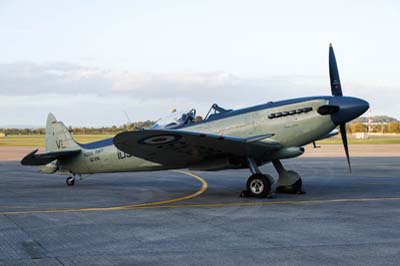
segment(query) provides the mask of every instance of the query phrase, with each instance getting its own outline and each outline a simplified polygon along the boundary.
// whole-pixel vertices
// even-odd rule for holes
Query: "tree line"
[[[380,133],[400,133],[400,122],[389,122],[391,123],[379,124],[375,124],[371,125],[371,129],[369,132]],[[368,132],[368,126],[369,125],[367,125],[363,123],[349,123],[347,127],[347,132],[350,133],[364,132]]]
[[[136,130],[142,128],[149,128],[156,122],[148,120],[147,121],[143,121],[124,124],[119,126],[114,125],[110,127],[69,127],[69,131],[76,135],[95,135],[99,134],[110,135],[116,134],[120,132]],[[7,135],[45,135],[45,128],[13,128],[1,129],[0,127],[0,133]],[[371,125],[371,132],[382,133],[400,133],[400,121],[394,121],[392,122]],[[355,122],[347,124],[347,132],[350,133],[364,132],[368,132],[368,125],[364,122]]]
[[[143,121],[124,124],[119,126],[114,125],[110,127],[68,127],[68,130],[72,133],[76,135],[99,135],[97,134],[111,135],[119,133],[119,132],[136,130],[138,129],[151,127],[155,122],[148,120],[147,121]],[[45,135],[45,128],[11,128],[1,129],[0,127],[0,132],[6,135]]]

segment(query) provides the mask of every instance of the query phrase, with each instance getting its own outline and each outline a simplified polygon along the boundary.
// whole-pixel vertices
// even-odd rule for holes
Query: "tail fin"
[[[49,113],[48,118],[47,116],[46,130],[45,145],[46,151],[58,151],[62,150],[75,149],[80,147],[78,143],[74,141],[74,140],[71,134],[62,121],[57,121],[55,117],[52,113]]]

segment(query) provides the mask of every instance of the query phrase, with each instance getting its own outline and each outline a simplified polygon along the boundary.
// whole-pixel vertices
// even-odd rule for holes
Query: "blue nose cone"
[[[335,113],[331,115],[332,121],[337,125],[350,121],[360,116],[364,113],[369,109],[369,103],[364,100],[358,98],[342,96],[343,97],[331,97],[329,104],[339,106],[339,110]]]

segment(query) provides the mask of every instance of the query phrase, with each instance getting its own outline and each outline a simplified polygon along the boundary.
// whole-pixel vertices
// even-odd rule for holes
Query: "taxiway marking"
[[[281,201],[259,202],[243,202],[221,203],[192,204],[170,205],[146,206],[141,207],[139,206],[133,209],[153,209],[172,208],[170,209],[177,208],[185,208],[208,207],[232,207],[251,206],[274,205],[295,205],[318,204],[335,203],[342,202],[346,203],[355,202],[362,202],[385,201],[400,201],[400,197],[393,197],[389,198],[357,198],[337,199],[315,200],[302,200],[298,201],[294,200],[286,201]]]
[[[153,202],[135,204],[133,205],[129,205],[110,207],[104,207],[82,208],[76,208],[54,209],[35,210],[21,211],[8,211],[0,212],[0,214],[8,215],[13,214],[21,214],[44,213],[69,212],[78,212],[101,211],[111,211],[131,209],[138,208],[149,207],[153,207],[157,206],[161,204],[167,204],[190,199],[198,196],[202,194],[206,191],[208,187],[208,183],[201,177],[190,172],[179,170],[174,170],[174,172],[180,173],[189,176],[193,177],[198,180],[201,184],[201,188],[194,193],[185,196],[172,199],[165,200]],[[25,208],[22,206],[17,206],[14,208]],[[24,207],[27,208],[33,208],[31,207]]]
[[[278,205],[296,205],[319,204],[340,203],[386,201],[400,201],[400,197],[369,198],[352,198],[332,199],[310,200],[301,200],[279,201],[262,201],[244,202],[218,203],[191,204],[169,205],[165,205],[194,198],[204,193],[208,187],[208,183],[201,177],[190,172],[175,170],[175,172],[181,173],[195,178],[201,182],[201,188],[197,191],[189,195],[172,199],[138,204],[121,206],[111,207],[78,208],[62,209],[30,210],[32,211],[20,211],[0,212],[0,214],[4,214],[8,215],[15,214],[51,213],[68,212],[78,212],[101,211],[131,210],[138,209],[163,209],[186,208],[215,207],[232,207],[255,206]]]
[[[337,199],[315,200],[302,200],[298,201],[294,200],[286,201],[253,202],[243,202],[221,203],[192,204],[170,205],[155,205],[155,203],[148,203],[133,205],[124,206],[118,207],[88,208],[66,209],[39,210],[29,211],[1,212],[0,214],[8,214],[6,215],[15,214],[49,213],[64,212],[77,212],[100,211],[128,210],[143,209],[173,209],[184,208],[217,207],[234,207],[255,206],[278,205],[297,205],[320,204],[338,203],[343,202],[343,203],[358,202],[395,201],[400,201],[400,197],[393,197],[391,198],[358,198]],[[176,198],[171,200],[167,200],[170,204],[172,201],[177,202]]]
[[[125,208],[127,209],[139,207],[144,206],[151,206],[156,205],[167,204],[176,202],[190,199],[198,196],[202,194],[206,191],[208,187],[208,183],[202,178],[190,172],[179,170],[172,170],[175,172],[181,173],[195,178],[196,179],[201,182],[202,185],[200,189],[196,192],[192,194],[182,197],[166,200],[154,202],[139,204],[133,205],[121,206],[121,208]]]

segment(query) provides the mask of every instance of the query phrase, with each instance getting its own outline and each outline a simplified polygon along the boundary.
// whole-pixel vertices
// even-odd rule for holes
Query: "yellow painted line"
[[[202,184],[201,188],[196,192],[189,195],[172,199],[154,202],[144,203],[140,204],[110,207],[81,208],[36,210],[28,211],[0,212],[0,214],[21,214],[44,213],[71,212],[107,211],[142,209],[163,209],[186,208],[216,207],[232,207],[255,206],[278,205],[295,205],[318,204],[340,203],[363,202],[390,201],[400,201],[400,197],[367,198],[351,198],[333,199],[311,200],[300,200],[278,201],[258,201],[248,202],[248,201],[224,203],[187,204],[173,205],[165,205],[167,204],[187,200],[199,196],[207,190],[208,186],[207,182],[201,177],[189,172],[177,170],[174,171],[180,173],[196,178]]]
[[[0,212],[0,214],[6,215],[15,214],[21,214],[44,213],[69,212],[77,212],[100,211],[109,211],[122,210],[155,206],[162,204],[167,204],[190,199],[198,196],[202,194],[207,190],[208,186],[207,182],[199,176],[189,172],[185,171],[177,170],[173,170],[176,172],[187,175],[193,177],[198,180],[201,184],[201,188],[194,193],[190,194],[186,196],[161,201],[144,203],[138,204],[121,206],[109,207],[104,207],[82,208],[76,208],[54,209],[37,210],[25,211],[10,211]],[[22,208],[21,206],[14,208]],[[25,208],[30,208],[29,206]]]
[[[196,192],[192,194],[186,196],[173,199],[166,200],[154,202],[139,204],[133,205],[121,206],[121,208],[127,209],[145,206],[159,205],[163,204],[167,204],[176,202],[190,199],[198,196],[202,194],[206,191],[208,187],[208,183],[202,178],[190,172],[183,171],[179,170],[174,170],[174,172],[176,172],[184,174],[193,177],[199,181],[200,181],[202,185],[200,189]]]
[[[298,201],[294,200],[286,201],[275,201],[247,202],[218,203],[194,204],[168,205],[152,205],[152,203],[146,204],[142,204],[119,207],[101,208],[92,208],[70,209],[43,210],[39,211],[27,211],[5,212],[0,212],[0,214],[20,214],[43,213],[66,212],[75,212],[98,211],[127,210],[142,209],[167,209],[190,208],[201,208],[207,207],[211,208],[216,207],[234,207],[255,206],[278,205],[297,205],[320,204],[338,203],[363,202],[390,201],[400,201],[400,197],[393,197],[389,198],[356,198],[338,199],[316,200],[302,200]]]
[[[394,197],[392,198],[361,198],[357,199],[357,198],[338,199],[316,200],[306,200],[298,201],[294,200],[288,201],[279,201],[257,202],[243,202],[221,203],[192,204],[170,205],[144,206],[142,207],[135,207],[135,209],[157,209],[168,208],[172,209],[177,208],[187,208],[210,207],[231,207],[252,206],[275,205],[297,205],[316,204],[335,203],[342,202],[346,203],[353,202],[362,202],[385,201],[400,201],[400,197]]]

